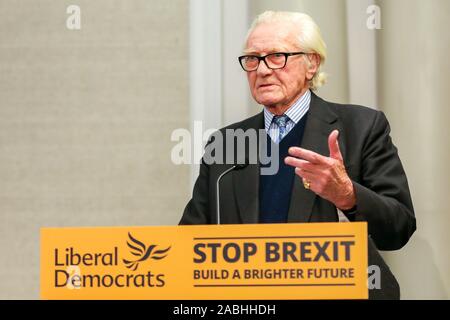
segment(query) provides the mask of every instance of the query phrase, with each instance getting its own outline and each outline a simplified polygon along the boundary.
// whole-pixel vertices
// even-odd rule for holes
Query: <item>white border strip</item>
[[[349,97],[350,103],[360,104],[374,108],[378,108],[377,89],[377,70],[376,57],[377,53],[376,38],[376,34],[377,30],[369,30],[366,23],[369,16],[366,12],[368,7],[376,2],[373,0],[346,0],[347,34],[348,51]]]
[[[203,130],[220,127],[222,123],[222,66],[221,23],[221,0],[190,0],[189,6],[190,22],[190,66],[189,74],[190,96],[190,132],[194,135],[194,121],[202,121],[203,125]],[[194,164],[191,167],[191,185],[193,185],[198,174],[199,166]]]
[[[246,77],[239,65],[237,58],[242,51],[243,42],[248,28],[248,0],[190,0],[189,6],[190,24],[190,66],[189,70],[190,100],[190,132],[194,135],[194,121],[202,121],[204,131],[213,128],[218,128],[245,118],[248,114],[249,95]],[[191,185],[193,186],[198,175],[199,166],[194,164],[191,167]]]

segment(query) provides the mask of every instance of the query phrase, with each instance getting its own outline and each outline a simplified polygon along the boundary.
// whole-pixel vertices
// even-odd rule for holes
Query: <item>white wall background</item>
[[[177,223],[190,192],[188,166],[174,166],[170,160],[172,129],[189,126],[188,79],[189,3],[183,0],[159,1],[135,0],[57,1],[43,0],[0,0],[0,299],[26,299],[39,297],[39,228],[46,226],[170,225]],[[71,31],[66,28],[66,8],[75,2],[81,7],[81,30]]]
[[[408,245],[401,251],[386,254],[387,259],[398,277],[405,298],[419,298],[450,299],[450,232],[450,201],[449,197],[450,183],[450,130],[448,124],[450,117],[449,103],[450,99],[450,64],[448,59],[450,2],[445,0],[435,0],[429,1],[409,0],[379,1],[383,17],[382,29],[377,34],[378,45],[377,52],[379,99],[380,108],[385,111],[392,127],[392,135],[397,145],[408,176],[416,213],[418,229]]]

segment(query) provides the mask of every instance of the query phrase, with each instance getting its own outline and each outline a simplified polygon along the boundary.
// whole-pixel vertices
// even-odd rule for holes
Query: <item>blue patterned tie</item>
[[[287,133],[287,128],[286,128],[289,118],[288,116],[283,114],[284,115],[278,116],[274,116],[273,119],[273,123],[274,121],[277,125],[279,129],[279,132],[278,137],[276,143],[280,143],[280,141],[284,138]]]

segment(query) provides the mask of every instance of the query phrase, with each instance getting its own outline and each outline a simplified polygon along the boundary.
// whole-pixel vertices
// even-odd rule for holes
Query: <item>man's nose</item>
[[[257,73],[257,75],[261,75],[262,76],[270,74],[274,71],[273,70],[267,67],[266,63],[262,60],[261,60],[256,71]]]

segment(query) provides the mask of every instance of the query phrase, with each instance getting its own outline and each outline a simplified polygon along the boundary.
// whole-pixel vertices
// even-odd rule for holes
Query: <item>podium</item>
[[[349,223],[324,223],[178,226],[121,227],[65,228],[41,228],[41,299],[144,299],[167,300],[228,300],[243,299],[247,300],[306,299],[336,299],[399,298],[398,285],[367,234],[367,224],[363,222]],[[381,289],[368,289],[368,268],[369,264],[377,264],[374,273],[381,271]]]

